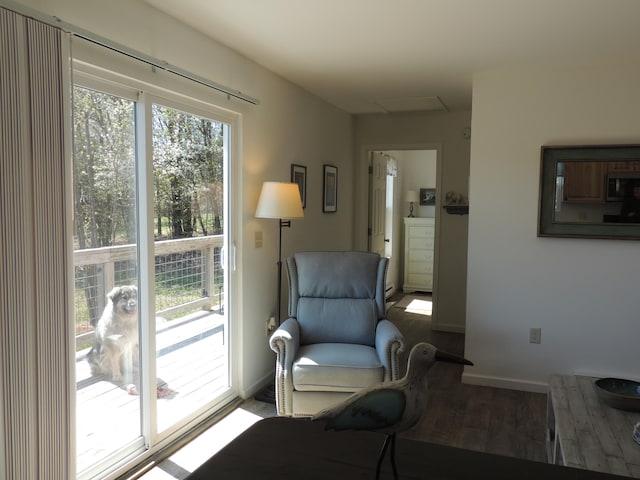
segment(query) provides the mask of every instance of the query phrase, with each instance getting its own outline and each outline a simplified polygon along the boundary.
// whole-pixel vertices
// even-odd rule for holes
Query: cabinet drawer
[[[409,238],[425,238],[429,237],[433,238],[434,234],[434,228],[431,226],[412,226],[408,228],[408,234]]]
[[[432,275],[412,274],[410,273],[407,277],[407,283],[413,286],[418,286],[427,289],[432,289]]]
[[[408,240],[408,247],[410,250],[417,249],[426,249],[433,250],[434,244],[434,239],[431,237],[423,237],[419,238],[411,237]]]
[[[434,254],[433,255],[433,250],[412,250],[408,252],[408,262],[425,262],[432,263]]]
[[[407,266],[408,270],[407,271],[412,274],[425,274],[432,275],[433,271],[433,266],[432,262],[409,262]]]

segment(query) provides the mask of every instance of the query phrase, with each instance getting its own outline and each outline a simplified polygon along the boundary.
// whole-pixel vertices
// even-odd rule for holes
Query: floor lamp
[[[277,321],[279,326],[282,320],[281,313],[281,293],[282,271],[282,231],[283,227],[291,227],[291,218],[303,218],[304,216],[299,187],[297,183],[265,182],[263,185],[256,210],[255,217],[260,218],[279,219],[279,244],[277,268]],[[256,400],[268,403],[275,403],[275,385],[271,384],[255,395]]]
[[[277,266],[278,270],[277,283],[277,321],[279,326],[282,319],[281,314],[281,291],[282,269],[282,231],[283,227],[291,227],[291,219],[303,218],[304,215],[299,187],[297,183],[268,182],[264,182],[261,192],[256,210],[255,217],[260,218],[279,219],[279,250]]]

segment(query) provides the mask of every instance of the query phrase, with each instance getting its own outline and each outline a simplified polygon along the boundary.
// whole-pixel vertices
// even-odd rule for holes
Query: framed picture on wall
[[[306,208],[306,167],[301,165],[293,164],[291,166],[291,182],[298,184],[299,189],[303,208]]]
[[[328,213],[337,212],[337,167],[325,164],[323,167],[323,212]]]
[[[435,205],[435,201],[436,199],[435,195],[436,191],[432,188],[420,188],[420,205]]]

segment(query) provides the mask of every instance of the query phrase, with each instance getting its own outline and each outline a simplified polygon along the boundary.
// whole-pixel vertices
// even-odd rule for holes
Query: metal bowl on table
[[[640,383],[632,380],[613,378],[603,378],[595,381],[596,392],[602,401],[613,408],[630,411],[640,411]]]

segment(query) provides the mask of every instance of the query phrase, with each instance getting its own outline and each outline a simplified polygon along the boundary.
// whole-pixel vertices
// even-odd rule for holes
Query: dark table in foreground
[[[384,440],[384,435],[367,432],[342,432],[324,431],[324,423],[300,419],[268,418],[258,422],[211,458],[189,476],[187,480],[234,479],[320,479],[324,480],[347,479],[373,479],[378,454]],[[598,480],[628,478],[619,476],[477,452],[412,440],[398,438],[396,449],[396,462],[400,479],[417,479],[444,480],[489,478],[499,480],[581,479]],[[386,480],[394,477],[387,457],[383,466],[381,477]]]

